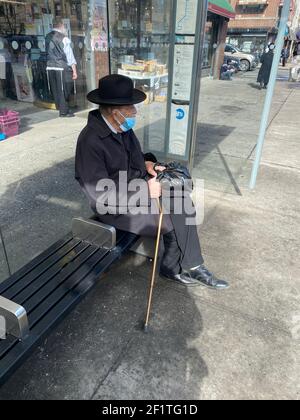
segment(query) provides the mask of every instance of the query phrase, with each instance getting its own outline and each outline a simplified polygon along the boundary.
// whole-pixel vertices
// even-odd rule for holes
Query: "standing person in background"
[[[264,88],[267,89],[267,86],[269,82],[274,56],[275,43],[271,43],[268,47],[267,51],[263,54],[260,61],[261,61],[262,65],[259,72],[257,82],[260,83],[260,89]]]
[[[73,89],[74,81],[78,79],[77,72],[77,63],[75,59],[71,45],[71,40],[66,35],[65,28],[63,22],[59,20],[54,26],[52,31],[47,35],[46,40],[47,64],[47,73],[48,83],[53,95],[57,110],[59,110],[60,117],[72,117],[75,115],[70,111],[69,102]]]
[[[286,46],[282,49],[281,56],[282,62],[282,66],[285,67],[287,60],[289,57],[289,50],[287,46]]]

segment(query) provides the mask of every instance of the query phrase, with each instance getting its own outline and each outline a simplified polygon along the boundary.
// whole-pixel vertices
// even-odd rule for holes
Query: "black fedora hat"
[[[98,89],[93,90],[87,95],[87,99],[91,102],[96,104],[109,105],[128,105],[137,104],[142,102],[146,100],[146,95],[141,91],[134,88],[133,81],[128,77],[120,75],[114,74],[105,77],[99,80],[99,85]]]

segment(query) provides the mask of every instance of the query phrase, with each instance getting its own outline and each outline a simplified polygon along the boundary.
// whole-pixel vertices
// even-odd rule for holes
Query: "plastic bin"
[[[20,116],[18,112],[11,110],[6,109],[2,109],[1,111],[0,109],[0,132],[5,134],[7,137],[11,137],[19,134]]]

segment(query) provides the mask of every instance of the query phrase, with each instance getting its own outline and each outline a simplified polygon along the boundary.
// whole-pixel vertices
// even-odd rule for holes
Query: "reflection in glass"
[[[0,225],[4,238],[11,270],[15,271],[59,239],[70,230],[72,217],[80,215],[89,217],[90,211],[86,215],[81,206],[85,201],[75,183],[73,166],[74,152],[74,144],[84,122],[85,115],[77,114],[74,119],[59,118],[59,114],[55,107],[53,96],[47,82],[47,55],[45,45],[45,38],[52,29],[55,22],[62,19],[67,35],[71,40],[77,65],[78,78],[70,102],[70,109],[75,112],[83,110],[90,106],[86,99],[87,92],[96,86],[99,78],[108,74],[109,70],[108,54],[107,1],[103,0],[37,0],[33,1],[0,1],[0,107],[3,111],[0,115],[0,140],[4,134],[10,133],[5,140],[0,142],[1,163],[0,198]],[[2,242],[0,244],[0,281],[8,275]]]
[[[172,0],[151,0],[120,0],[109,2],[110,30],[111,64],[112,72],[128,76],[134,81],[135,87],[144,91],[147,96],[146,102],[140,107],[138,132],[139,138],[145,150],[150,150],[163,157],[165,149],[165,136],[168,81],[170,34],[170,26],[172,7]]]
[[[0,89],[1,106],[8,108],[12,107],[19,112],[31,115],[40,113],[39,121],[57,117],[56,113],[48,114],[41,112],[45,109],[55,110],[53,95],[48,86],[46,72],[47,54],[45,48],[45,38],[52,30],[53,24],[59,20],[63,21],[67,36],[71,39],[73,51],[77,62],[78,78],[76,82],[76,91],[72,93],[71,107],[75,110],[86,109],[89,105],[86,99],[86,93],[97,85],[97,80],[108,73],[107,16],[106,0],[81,1],[75,0],[69,1],[37,0],[33,2],[21,2],[1,3],[2,11],[0,15],[0,58],[2,69],[5,73],[5,77],[1,77],[2,93]],[[10,102],[16,100],[18,104]]]

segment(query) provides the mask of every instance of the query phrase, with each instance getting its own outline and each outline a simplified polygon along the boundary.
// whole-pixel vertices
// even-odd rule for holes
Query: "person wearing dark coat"
[[[260,85],[260,89],[264,88],[267,89],[267,86],[269,82],[274,56],[274,50],[275,46],[272,42],[272,44],[270,44],[268,48],[268,52],[266,52],[262,55],[261,60],[260,60],[262,64],[258,75],[257,81]]]
[[[74,115],[70,109],[70,100],[75,81],[78,77],[77,72],[77,64],[71,45],[71,40],[66,35],[63,21],[59,21],[54,24],[54,28],[46,37],[47,68],[46,66],[49,92],[51,91],[55,102],[56,108],[59,112],[59,117],[74,117]]]
[[[100,222],[114,226],[117,229],[155,238],[157,234],[159,215],[158,211],[152,211],[157,206],[157,201],[162,195],[162,186],[157,180],[157,171],[164,171],[165,167],[158,164],[155,156],[151,153],[143,154],[140,144],[133,130],[136,121],[137,111],[135,104],[143,102],[147,97],[144,93],[134,88],[132,80],[127,77],[119,75],[111,75],[99,80],[99,88],[89,93],[87,98],[91,102],[99,105],[99,109],[90,112],[87,125],[79,135],[76,152],[75,167],[75,177],[88,199],[92,210]],[[186,214],[178,214],[171,211],[169,215],[164,213],[162,231],[164,249],[161,257],[160,272],[162,276],[186,286],[204,285],[216,289],[224,289],[228,287],[228,283],[215,277],[204,265],[196,224],[185,224]],[[131,190],[128,184],[141,180],[146,186],[146,199],[135,208],[147,212],[130,212],[130,203],[136,193]],[[106,188],[98,187],[103,181]]]

